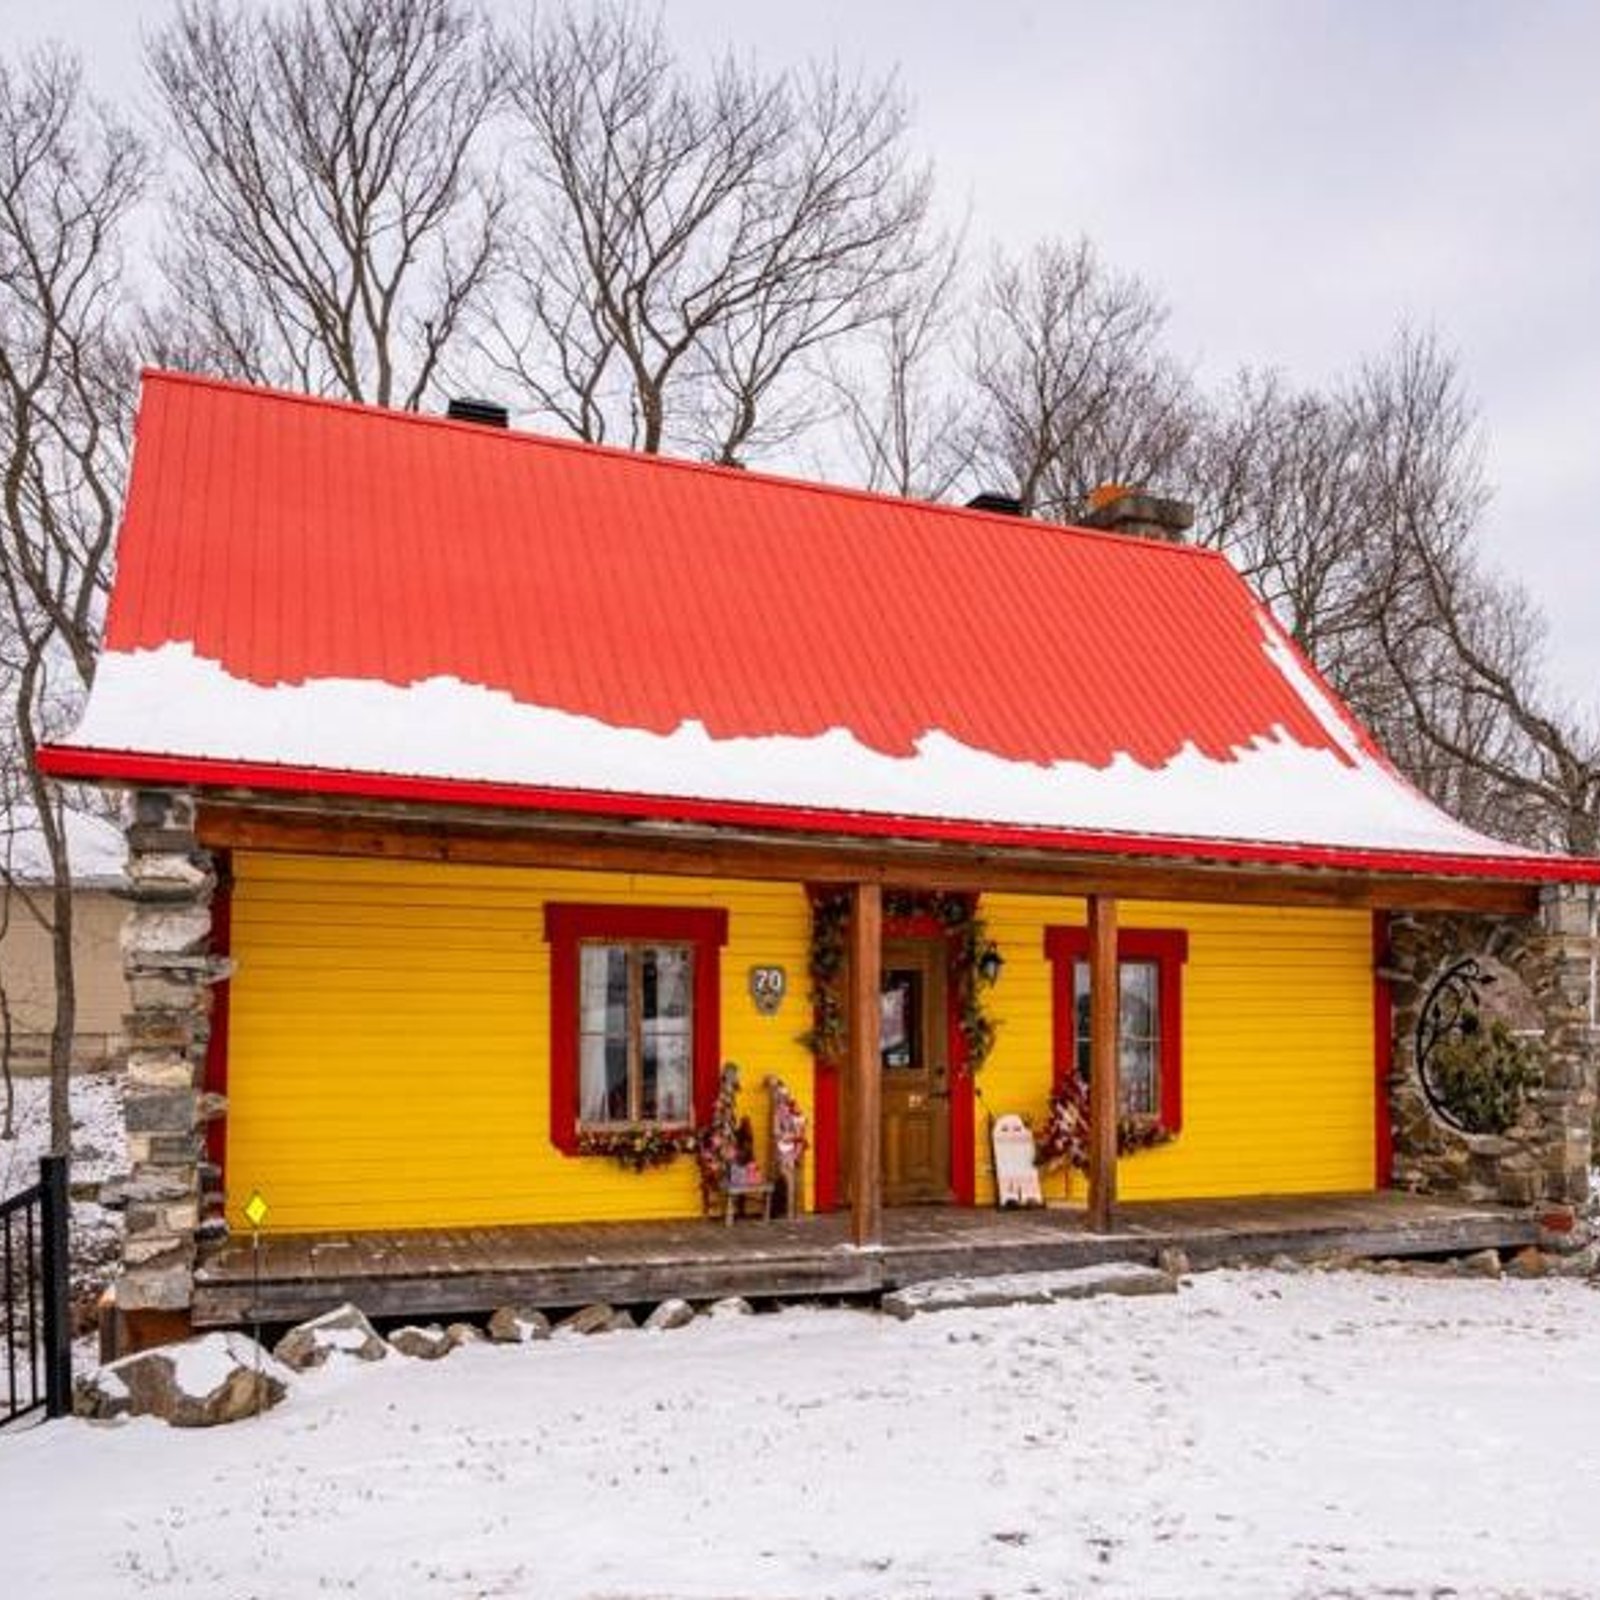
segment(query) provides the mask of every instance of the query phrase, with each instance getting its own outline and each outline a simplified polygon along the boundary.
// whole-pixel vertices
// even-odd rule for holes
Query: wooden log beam
[[[1119,1098],[1119,977],[1117,947],[1117,901],[1113,896],[1091,895],[1088,904],[1090,1011],[1090,1161],[1088,1183],[1088,1221],[1092,1232],[1109,1233],[1113,1226],[1117,1178],[1117,1129]]]
[[[1111,858],[1078,859],[1048,852],[931,846],[900,841],[732,835],[620,823],[615,831],[566,824],[536,825],[524,817],[490,821],[353,814],[307,800],[302,808],[210,800],[202,803],[198,833],[207,848],[356,856],[410,861],[843,884],[870,882],[911,890],[1018,892],[1056,896],[1105,892],[1126,899],[1357,909],[1428,910],[1527,915],[1537,910],[1538,890],[1532,885],[1461,878],[1390,877],[1315,869],[1259,868]]]
[[[881,1242],[881,1083],[880,1022],[882,899],[878,884],[860,882],[852,887],[849,952],[850,995],[851,1237],[857,1247],[876,1246]]]

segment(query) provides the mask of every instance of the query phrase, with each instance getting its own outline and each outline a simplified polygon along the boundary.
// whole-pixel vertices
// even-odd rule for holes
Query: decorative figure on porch
[[[808,1120],[790,1091],[779,1077],[770,1074],[765,1081],[771,1103],[771,1139],[775,1172],[781,1187],[781,1208],[783,1216],[792,1217],[798,1215],[801,1202],[799,1189],[804,1153],[808,1146]]]
[[[1007,1113],[994,1120],[991,1132],[996,1182],[996,1203],[1001,1208],[1043,1206],[1043,1199],[1033,1136],[1023,1118],[1015,1113]]]
[[[697,1150],[700,1172],[703,1209],[709,1214],[725,1193],[732,1169],[740,1160],[740,1120],[738,1110],[740,1068],[730,1060],[722,1066],[713,1113],[709,1121],[699,1132]]]

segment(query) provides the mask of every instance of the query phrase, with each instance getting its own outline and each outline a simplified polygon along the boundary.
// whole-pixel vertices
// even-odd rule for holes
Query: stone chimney
[[[1185,542],[1185,534],[1195,520],[1194,507],[1187,502],[1151,494],[1141,488],[1109,483],[1094,490],[1089,497],[1089,511],[1080,519],[1081,525],[1144,539],[1177,544]]]

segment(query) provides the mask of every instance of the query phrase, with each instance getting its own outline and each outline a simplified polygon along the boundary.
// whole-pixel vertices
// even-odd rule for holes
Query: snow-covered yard
[[[117,1072],[75,1074],[70,1080],[69,1097],[73,1126],[72,1178],[74,1183],[97,1181],[121,1172],[125,1167],[126,1138],[122,1115],[122,1077]],[[49,1080],[44,1077],[19,1077],[15,1079],[14,1140],[0,1139],[0,1194],[8,1194],[38,1179],[37,1159],[49,1149]]]
[[[390,1359],[303,1375],[285,1403],[265,1418],[207,1432],[65,1422],[0,1441],[0,1504],[7,1597],[244,1596],[765,1596],[1600,1596],[1600,1297],[1582,1281],[1432,1281],[1358,1273],[1199,1275],[1176,1296],[947,1313],[902,1323],[856,1310],[805,1310],[514,1347],[468,1346],[438,1364]]]
[[[70,1081],[69,1099],[72,1121],[72,1157],[69,1171],[74,1193],[71,1222],[73,1292],[75,1316],[81,1334],[75,1358],[80,1363],[93,1360],[98,1343],[92,1332],[94,1300],[114,1269],[122,1235],[121,1217],[88,1196],[101,1182],[126,1171],[126,1138],[122,1109],[122,1075],[114,1071],[74,1075]],[[14,1080],[13,1139],[0,1139],[0,1196],[8,1196],[38,1181],[40,1156],[49,1150],[49,1080],[43,1077],[20,1077]]]

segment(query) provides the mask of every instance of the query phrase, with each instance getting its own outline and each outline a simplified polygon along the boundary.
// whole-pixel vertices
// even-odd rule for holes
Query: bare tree
[[[1278,375],[1245,372],[1205,416],[1186,467],[1189,490],[1200,504],[1200,538],[1222,547],[1300,645],[1347,697],[1370,701],[1363,673],[1371,664],[1374,614],[1389,562],[1374,546],[1383,530],[1363,506],[1364,440],[1347,406],[1337,394],[1292,391]]]
[[[14,1064],[14,1022],[9,975],[0,967],[0,1142],[13,1140],[16,1136]],[[0,866],[0,952],[4,951],[11,928],[16,892],[14,870],[14,802],[7,796],[5,815],[3,862]],[[0,778],[12,776],[0,772]]]
[[[118,240],[146,180],[146,152],[131,128],[85,96],[78,64],[53,50],[11,66],[0,61],[0,674],[8,710],[7,765],[39,828],[51,878],[48,919],[52,944],[55,1010],[50,1049],[52,1147],[65,1154],[70,1136],[68,1084],[75,1028],[71,871],[61,799],[36,768],[37,745],[66,722],[92,676],[129,433],[133,373],[127,345]]]
[[[1245,374],[1206,417],[1190,457],[1187,479],[1203,506],[1203,534],[1224,549],[1410,778],[1456,815],[1498,835],[1591,854],[1595,849],[1600,750],[1593,725],[1568,706],[1548,705],[1539,651],[1543,623],[1525,593],[1485,568],[1478,553],[1478,530],[1488,498],[1479,415],[1454,360],[1431,334],[1402,331],[1389,350],[1325,391],[1294,391],[1276,374]]]
[[[1406,338],[1386,362],[1365,369],[1353,403],[1363,429],[1383,447],[1373,452],[1374,508],[1390,554],[1384,603],[1376,612],[1375,642],[1393,678],[1410,759],[1427,781],[1434,770],[1443,773],[1464,813],[1510,836],[1581,855],[1600,850],[1600,730],[1594,715],[1549,693],[1542,664],[1544,621],[1525,590],[1485,567],[1471,533],[1486,494],[1462,458],[1476,448],[1476,413],[1461,391],[1456,369],[1431,340]]]
[[[970,399],[964,376],[950,356],[958,321],[962,239],[947,239],[906,287],[888,316],[845,348],[829,365],[843,427],[843,448],[858,480],[873,491],[937,501],[950,497],[971,468],[970,442],[964,422]]]
[[[985,283],[971,337],[970,375],[980,400],[971,434],[973,455],[987,488],[1011,487],[1027,514],[1065,520],[1082,513],[1090,490],[1105,482],[1137,484],[1171,481],[1190,438],[1195,402],[1189,378],[1159,348],[1166,310],[1142,280],[1107,269],[1088,241],[1044,241],[1021,261],[998,255]]]
[[[14,1069],[15,1053],[15,1007],[19,998],[33,1010],[39,999],[32,986],[20,978],[23,963],[15,953],[22,940],[12,938],[13,926],[33,925],[50,940],[52,929],[53,886],[47,860],[41,864],[39,846],[43,835],[33,811],[33,787],[25,764],[19,758],[14,723],[8,723],[0,742],[0,1084],[0,1142],[16,1137]],[[55,999],[58,985],[52,972],[51,995]],[[45,882],[39,882],[41,865],[45,866]]]
[[[929,182],[904,156],[907,111],[892,83],[861,83],[833,68],[768,75],[728,57],[699,79],[678,64],[658,22],[629,4],[604,3],[592,11],[533,17],[521,38],[503,41],[500,53],[521,138],[520,184],[527,198],[513,259],[515,296],[486,323],[480,348],[532,408],[585,440],[621,442],[647,452],[686,448],[727,464],[793,433],[815,417],[825,385],[807,384],[809,359],[854,332],[884,320],[921,262]]]
[[[304,0],[285,11],[182,0],[175,21],[156,35],[147,52],[183,175],[170,201],[172,243],[164,263],[172,294],[152,332],[166,358],[248,379],[379,404],[418,408],[492,273],[499,245],[505,191],[477,165],[476,152],[497,102],[498,86],[477,12],[459,0]]]

